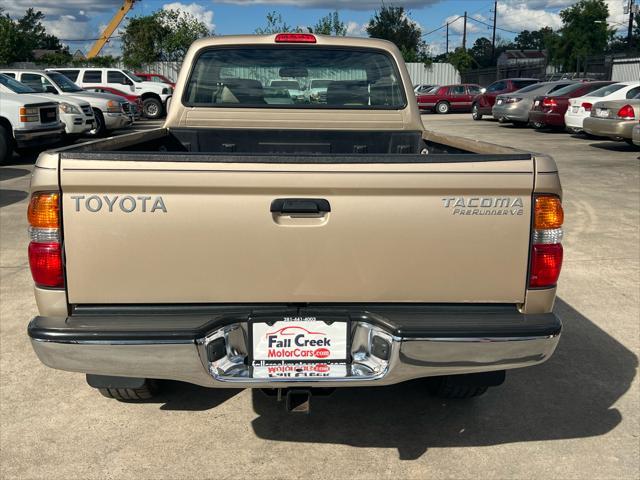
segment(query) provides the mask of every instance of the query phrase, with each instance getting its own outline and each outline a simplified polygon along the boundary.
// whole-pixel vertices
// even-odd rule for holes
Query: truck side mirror
[[[46,93],[50,93],[55,94],[57,95],[58,93],[57,89],[53,86],[51,85],[47,85],[45,88]]]

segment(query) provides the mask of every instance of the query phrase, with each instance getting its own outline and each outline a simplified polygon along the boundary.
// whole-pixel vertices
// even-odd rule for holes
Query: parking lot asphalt
[[[389,387],[340,390],[328,398],[314,398],[310,417],[288,415],[273,400],[247,390],[214,390],[168,381],[160,398],[142,403],[122,403],[106,399],[86,385],[83,375],[52,370],[40,364],[29,345],[25,326],[36,311],[26,253],[27,237],[26,213],[28,184],[34,158],[18,159],[0,169],[0,477],[5,478],[315,478],[635,478],[639,478],[640,410],[637,375],[640,331],[640,153],[623,143],[511,127],[491,121],[473,122],[468,114],[422,116],[426,128],[553,155],[558,164],[564,189],[565,225],[565,258],[555,309],[565,326],[556,354],[542,366],[508,372],[505,384],[472,401],[444,401],[428,397],[421,381]],[[158,126],[142,122],[137,129]]]

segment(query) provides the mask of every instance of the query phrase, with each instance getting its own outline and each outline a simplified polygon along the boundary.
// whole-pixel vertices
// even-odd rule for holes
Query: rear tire
[[[139,401],[152,399],[158,392],[158,384],[153,380],[147,379],[142,387],[138,388],[97,388],[103,396],[120,401]]]
[[[473,120],[478,121],[482,120],[483,116],[484,115],[480,114],[479,109],[477,104],[473,104],[472,109],[472,116]]]
[[[545,128],[545,124],[541,122],[532,122],[532,125],[534,129],[540,130]]]
[[[438,103],[437,103],[435,107],[436,112],[440,114],[448,114],[450,110],[450,106],[448,102],[442,101]]]
[[[0,125],[0,164],[3,164],[7,162],[12,158],[13,150],[13,146],[12,137],[10,133],[4,125]]]
[[[503,384],[505,377],[505,371],[496,371],[471,374],[454,375],[428,378],[427,388],[430,394],[445,399],[465,399],[483,395],[487,391],[490,386],[497,386]]]

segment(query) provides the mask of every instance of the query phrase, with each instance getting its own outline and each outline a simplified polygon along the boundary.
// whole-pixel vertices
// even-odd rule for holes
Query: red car
[[[540,82],[538,79],[530,78],[512,78],[495,81],[491,84],[480,94],[474,99],[471,108],[473,120],[481,120],[484,115],[492,115],[492,108],[498,95],[513,92],[532,84]]]
[[[96,87],[91,87],[86,89],[89,91],[93,91],[99,93],[108,93],[117,95],[126,98],[130,104],[132,104],[135,108],[133,109],[134,117],[135,119],[139,119],[143,111],[143,104],[142,100],[139,96],[130,93],[124,92],[115,88],[106,86],[100,86]]]
[[[170,81],[168,78],[163,75],[154,73],[137,73],[136,71],[135,75],[146,81],[149,81],[168,84],[175,88],[175,83]]]
[[[569,99],[583,96],[604,86],[615,83],[611,81],[595,81],[591,82],[574,83],[555,91],[552,95],[542,96],[535,97],[533,107],[529,114],[529,122],[537,129],[548,127],[565,128],[565,121],[564,117],[569,105]]]
[[[425,111],[434,111],[441,114],[445,114],[451,111],[470,111],[473,99],[476,96],[480,93],[481,87],[475,84],[457,84],[453,85],[435,87],[426,93],[417,95],[417,100],[420,110]]]

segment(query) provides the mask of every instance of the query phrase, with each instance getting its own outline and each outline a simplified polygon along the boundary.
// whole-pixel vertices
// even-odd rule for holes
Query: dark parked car
[[[471,109],[473,120],[481,120],[484,115],[492,115],[492,108],[498,95],[513,92],[532,84],[540,82],[538,79],[528,78],[513,78],[507,79],[499,80],[491,84],[480,94],[474,98]]]
[[[567,86],[554,92],[550,95],[536,97],[532,108],[529,115],[529,122],[537,129],[548,127],[565,128],[565,114],[569,105],[569,99],[583,96],[604,86],[614,83],[610,81],[595,81],[572,84]]]
[[[473,99],[480,93],[481,87],[476,84],[458,84],[454,85],[442,86],[425,94],[417,95],[417,101],[421,111],[434,111],[438,113],[445,114],[451,111],[470,111]]]

